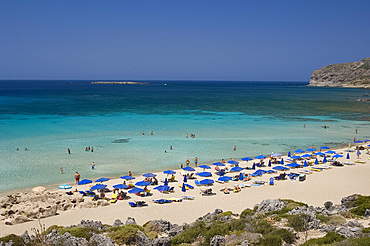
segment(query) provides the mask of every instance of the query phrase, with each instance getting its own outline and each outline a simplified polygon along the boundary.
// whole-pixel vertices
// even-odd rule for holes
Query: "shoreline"
[[[245,208],[250,208],[265,199],[292,199],[315,206],[322,206],[324,202],[331,201],[335,204],[340,203],[340,198],[354,194],[370,195],[369,191],[366,187],[370,186],[370,179],[366,176],[370,171],[370,163],[369,156],[363,150],[360,159],[366,162],[365,164],[356,164],[352,166],[337,167],[308,175],[307,180],[303,182],[287,180],[283,181],[276,181],[274,186],[267,186],[243,188],[241,192],[237,193],[231,192],[228,196],[219,191],[226,186],[232,187],[242,181],[231,181],[225,184],[215,182],[212,188],[216,195],[210,196],[202,196],[199,191],[206,186],[197,187],[192,180],[187,181],[196,188],[183,193],[179,187],[182,182],[181,169],[174,169],[177,182],[168,184],[175,187],[175,193],[164,194],[152,189],[156,186],[148,186],[151,191],[152,195],[147,197],[138,197],[132,194],[130,199],[117,202],[108,206],[89,208],[75,208],[65,211],[58,211],[58,215],[41,219],[41,223],[48,227],[54,224],[65,226],[77,224],[82,220],[98,220],[111,225],[116,218],[124,221],[129,217],[134,217],[139,225],[153,219],[165,219],[173,223],[179,224],[192,222],[197,218],[217,208],[235,213],[241,213]],[[38,228],[38,220],[12,225],[0,224],[0,237],[12,233],[21,234],[27,229],[30,233],[30,228]],[[151,201],[155,199],[180,198],[184,195],[196,197],[190,201],[185,200],[179,203],[161,204],[156,204]],[[135,201],[139,199],[146,201],[148,206],[144,207],[132,208],[128,205],[128,201]],[[123,183],[123,179],[117,178],[104,182],[110,188],[117,183]],[[277,174],[265,174],[264,176],[254,178],[251,180],[266,181]],[[238,164],[243,168],[252,166],[253,161],[243,161]],[[159,181],[167,176],[162,172],[155,172]],[[77,187],[84,191],[85,186],[79,186],[72,184],[72,191]],[[132,183],[143,180],[142,176],[135,175],[136,179]],[[356,153],[351,152],[351,160],[356,159]],[[65,194],[65,190],[49,190]],[[339,154],[348,148],[336,149]],[[337,159],[342,162],[346,161],[345,156]],[[210,172],[214,173],[213,164]],[[212,179],[216,179],[218,176],[213,175]],[[111,193],[107,193],[107,197],[111,197]],[[196,171],[201,171],[201,168],[196,168]],[[245,172],[252,173],[251,169]],[[286,155],[281,157],[286,159]],[[262,169],[272,169],[266,167]]]

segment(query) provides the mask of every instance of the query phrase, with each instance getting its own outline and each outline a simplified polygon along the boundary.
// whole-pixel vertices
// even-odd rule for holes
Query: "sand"
[[[63,212],[56,216],[41,219],[41,223],[48,227],[55,224],[65,226],[79,224],[81,220],[97,220],[107,224],[112,224],[118,218],[124,223],[128,217],[133,217],[140,226],[151,219],[165,219],[175,224],[190,223],[209,212],[213,212],[217,208],[239,214],[246,208],[251,208],[265,199],[292,199],[315,206],[322,206],[327,201],[331,201],[335,204],[340,204],[341,198],[353,194],[370,195],[370,180],[369,176],[370,170],[370,156],[365,154],[365,150],[363,150],[359,160],[366,161],[365,164],[356,163],[355,165],[338,167],[310,174],[304,182],[287,180],[283,181],[276,181],[274,186],[247,187],[238,193],[223,194],[220,190],[226,187],[232,187],[242,181],[231,181],[225,184],[216,183],[211,187],[217,195],[205,196],[200,195],[200,189],[205,187],[197,187],[194,183],[194,179],[187,182],[196,188],[189,190],[185,193],[181,192],[182,177],[179,170],[176,170],[176,178],[179,182],[168,183],[171,186],[175,186],[175,192],[170,194],[163,194],[156,190],[153,190],[154,186],[149,186],[153,195],[146,197],[139,197],[132,195],[130,200],[123,200],[109,206],[93,208],[74,209]],[[38,221],[32,221],[23,224],[11,225],[0,224],[0,236],[11,234],[22,234],[26,229],[30,232],[32,228],[39,228]],[[163,204],[152,203],[152,199],[163,198],[180,198],[184,195],[193,196],[195,200],[186,200],[177,203]],[[149,206],[132,208],[127,203],[133,200],[145,200]],[[246,183],[251,183],[255,180],[267,181],[277,174],[266,174],[261,177],[256,177]],[[116,184],[122,183],[123,179],[112,179],[105,183],[110,188]],[[239,167],[252,167],[253,160],[248,162],[240,162]],[[339,149],[337,153],[343,152],[344,157],[337,159],[342,162],[346,162],[344,149]],[[355,152],[350,152],[351,161],[356,161],[357,157]],[[158,171],[158,180],[164,179],[166,175]],[[145,179],[140,176],[135,179],[133,183]],[[217,175],[213,174],[212,179],[218,179]],[[248,174],[254,170],[246,170]],[[196,168],[197,172],[204,169]],[[83,191],[84,186],[78,186]],[[215,172],[213,167],[210,172]],[[108,198],[112,193],[107,193]],[[301,169],[295,169],[295,173]],[[266,166],[265,170],[271,169]],[[77,188],[74,184],[73,189]]]

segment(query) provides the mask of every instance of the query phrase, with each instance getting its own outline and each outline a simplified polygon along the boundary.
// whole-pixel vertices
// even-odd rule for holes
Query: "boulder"
[[[137,224],[134,218],[128,217],[125,223],[125,225],[134,224],[136,225]]]
[[[171,246],[171,238],[169,237],[159,237],[161,238],[157,238],[153,239],[151,245],[154,246]]]
[[[224,236],[216,235],[210,239],[210,246],[224,246],[225,244],[225,238]]]
[[[76,226],[81,226],[83,227],[90,228],[98,230],[102,230],[103,228],[103,223],[100,221],[81,220],[80,224]]]
[[[345,207],[346,208],[350,208],[354,207],[354,202],[358,200],[359,195],[355,194],[355,195],[348,196],[341,199],[341,205]]]
[[[151,241],[144,233],[139,230],[137,232],[137,237],[135,241],[136,241],[134,245],[151,245]]]
[[[115,245],[114,241],[110,238],[100,234],[92,234],[94,235],[90,238],[89,243],[90,245],[105,246],[115,246]]]
[[[330,210],[332,208],[333,204],[331,201],[328,201],[324,203],[324,205],[327,210]]]
[[[117,219],[116,219],[113,224],[112,227],[115,227],[124,225],[121,220]]]
[[[149,222],[148,225],[149,226],[151,231],[154,231],[158,233],[168,232],[173,226],[169,221],[161,219],[162,220],[154,220]]]
[[[282,201],[278,199],[264,199],[261,204],[257,205],[256,204],[257,208],[256,213],[264,213],[269,212],[278,211],[285,207],[285,203]]]
[[[32,240],[31,239],[29,235],[27,230],[20,236],[23,240],[25,245],[26,244],[28,243]]]
[[[71,246],[87,246],[89,245],[88,241],[84,238],[79,238],[71,236],[71,234],[69,233],[65,233],[64,235],[60,235],[56,230],[53,230],[52,232],[47,235],[47,243],[51,244],[52,245]]]

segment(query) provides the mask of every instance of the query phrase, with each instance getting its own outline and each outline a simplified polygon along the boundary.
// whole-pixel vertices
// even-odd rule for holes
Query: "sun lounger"
[[[213,193],[211,188],[209,189],[201,189],[201,193],[203,196],[206,195],[214,195],[214,193]]]
[[[356,160],[355,163],[359,163],[363,164],[367,162],[366,161]]]
[[[286,179],[286,174],[284,173],[280,174],[279,176],[275,176],[274,179],[277,180],[282,180]]]
[[[117,194],[113,193],[111,198],[110,201],[112,203],[118,202],[117,201]]]
[[[138,207],[147,206],[146,202],[144,201],[137,201],[133,202],[129,202],[129,205],[132,207]]]
[[[184,200],[194,200],[195,197],[189,196],[182,196]]]
[[[171,200],[173,202],[182,202],[182,199],[180,198],[170,198],[167,200]]]
[[[353,162],[344,162],[345,165],[355,165],[355,163]]]
[[[200,180],[195,180],[195,184],[198,186],[201,186],[200,182],[198,181]]]
[[[267,183],[264,181],[255,181],[252,183],[257,184],[264,185]]]
[[[160,204],[169,203],[173,202],[172,201],[168,199],[154,199],[153,202]]]

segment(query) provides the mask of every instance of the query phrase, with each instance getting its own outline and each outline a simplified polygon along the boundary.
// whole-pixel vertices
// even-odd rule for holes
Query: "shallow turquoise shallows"
[[[74,182],[74,175],[77,170],[82,178],[114,177],[126,175],[130,171],[134,174],[177,168],[189,158],[193,167],[195,156],[200,160],[198,164],[209,163],[231,158],[254,157],[260,154],[268,155],[272,152],[286,153],[300,148],[305,150],[313,145],[318,146],[340,147],[342,141],[347,145],[355,137],[360,140],[370,138],[370,114],[369,91],[361,89],[321,88],[306,87],[306,83],[261,82],[144,81],[150,85],[132,85],[92,84],[88,81],[8,81],[2,80],[0,87],[0,192],[42,185],[60,184]],[[93,152],[84,150],[88,146],[93,147]],[[190,134],[195,134],[195,138],[191,138]],[[95,170],[91,168],[95,161]],[[68,147],[72,153],[68,155]],[[64,173],[60,174],[61,166]]]

